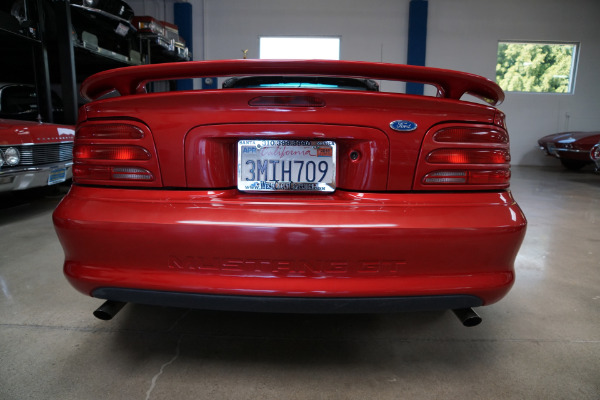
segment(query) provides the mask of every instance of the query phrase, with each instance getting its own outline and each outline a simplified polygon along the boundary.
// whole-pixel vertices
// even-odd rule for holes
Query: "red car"
[[[136,16],[131,20],[138,31],[139,38],[146,41],[142,47],[149,54],[153,52],[166,55],[169,57],[176,57],[183,61],[189,61],[192,57],[191,53],[188,49],[183,38],[179,34],[179,30],[177,25],[164,21],[160,21],[150,16]],[[150,46],[151,50],[149,53],[145,47]]]
[[[96,74],[82,84],[82,94],[91,100],[115,89],[122,96],[89,102],[80,111],[74,154],[74,186],[54,212],[54,224],[65,253],[64,271],[71,284],[82,293],[108,300],[95,316],[110,319],[125,302],[207,309],[280,312],[356,313],[446,309],[458,310],[466,326],[480,322],[472,308],[497,302],[510,290],[514,280],[514,261],[525,233],[526,219],[509,191],[509,140],[503,113],[492,106],[459,100],[466,92],[495,104],[505,97],[497,84],[476,75],[424,67],[348,61],[291,61],[233,60],[163,64],[124,68]],[[214,76],[245,77],[216,90],[145,93],[145,83],[156,80]],[[371,80],[416,81],[437,86],[438,98],[377,91]]]
[[[73,126],[34,122],[9,119],[0,119],[0,192],[29,189],[60,183],[72,178],[72,152],[75,133]]]
[[[542,137],[538,142],[540,148],[548,155],[558,158],[564,167],[571,170],[578,170],[589,164],[595,163],[596,170],[600,170],[600,132],[562,132]]]

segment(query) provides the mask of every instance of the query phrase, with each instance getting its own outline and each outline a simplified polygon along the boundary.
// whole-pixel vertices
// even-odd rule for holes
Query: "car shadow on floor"
[[[136,359],[146,357],[151,353],[167,357],[177,348],[178,352],[195,361],[210,362],[230,362],[255,364],[308,366],[313,365],[346,365],[350,363],[375,363],[395,358],[394,348],[410,353],[421,347],[428,348],[430,344],[448,347],[452,339],[443,338],[445,333],[468,329],[463,327],[450,311],[418,312],[390,314],[327,315],[313,314],[280,314],[225,312],[180,309],[130,304],[106,326],[116,330],[116,346],[120,354]],[[436,351],[427,356],[437,358]],[[447,362],[441,354],[439,362]],[[464,345],[462,338],[459,343]]]

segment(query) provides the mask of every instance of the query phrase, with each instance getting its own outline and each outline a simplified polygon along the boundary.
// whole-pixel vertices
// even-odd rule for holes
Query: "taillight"
[[[144,148],[139,146],[123,145],[112,145],[95,144],[91,145],[76,145],[73,150],[74,156],[79,160],[149,160],[151,157],[150,153]]]
[[[504,113],[498,110],[496,110],[494,117],[494,124],[501,128],[506,129],[506,117]]]
[[[491,129],[459,127],[455,127],[451,128],[448,128],[437,131],[433,136],[434,141],[439,142],[473,143],[508,143],[508,135],[505,131],[501,131],[496,129]]]
[[[126,139],[143,139],[145,135],[143,130],[138,126],[120,123],[104,123],[100,124],[83,125],[77,128],[77,137],[80,139],[115,139],[119,140]]]
[[[80,179],[110,180],[137,181],[152,181],[154,178],[151,172],[145,169],[137,167],[122,167],[100,166],[79,165],[75,165],[73,169],[74,176],[76,176]]]
[[[83,122],[78,126],[73,154],[74,158],[73,174],[74,182],[82,184],[104,184],[120,186],[128,185],[141,186],[161,186],[157,159],[152,136],[147,127],[136,122],[122,122],[108,121],[106,122]]]
[[[481,149],[439,149],[431,152],[427,157],[427,162],[435,164],[501,164],[510,162],[510,156],[507,150]]]
[[[444,125],[430,131],[425,135],[413,187],[418,190],[442,190],[446,189],[459,190],[488,190],[505,188],[509,186],[510,176],[510,157],[508,132],[498,126],[482,125]]]
[[[481,185],[496,184],[508,184],[510,179],[510,170],[451,170],[447,171],[437,171],[429,173],[424,177],[423,181],[427,184],[451,184],[455,185],[466,184],[466,185],[473,184]]]

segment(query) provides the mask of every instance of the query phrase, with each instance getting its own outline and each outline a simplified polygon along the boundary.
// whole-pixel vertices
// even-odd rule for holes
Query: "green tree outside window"
[[[500,42],[498,46],[498,55],[496,71],[496,82],[506,91],[538,92],[549,93],[572,93],[573,89],[574,62],[577,46],[573,44],[552,44]]]

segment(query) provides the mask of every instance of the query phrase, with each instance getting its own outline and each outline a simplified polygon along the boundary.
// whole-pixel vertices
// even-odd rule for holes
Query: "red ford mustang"
[[[467,326],[480,322],[470,308],[495,303],[509,291],[514,281],[514,261],[525,233],[526,219],[509,191],[509,139],[503,113],[491,106],[459,100],[466,92],[496,105],[505,95],[495,83],[475,75],[432,68],[363,62],[234,60],[153,65],[112,70],[90,77],[82,86],[82,94],[91,100],[115,90],[121,96],[91,102],[81,108],[74,151],[74,186],[54,213],[55,227],[65,252],[64,272],[73,286],[85,294],[108,300],[95,314],[109,320],[125,302],[196,308],[245,311],[347,313],[455,309]],[[159,80],[218,76],[229,77],[222,89],[145,94],[146,83]],[[416,81],[437,86],[438,97],[380,92],[374,80]]]

